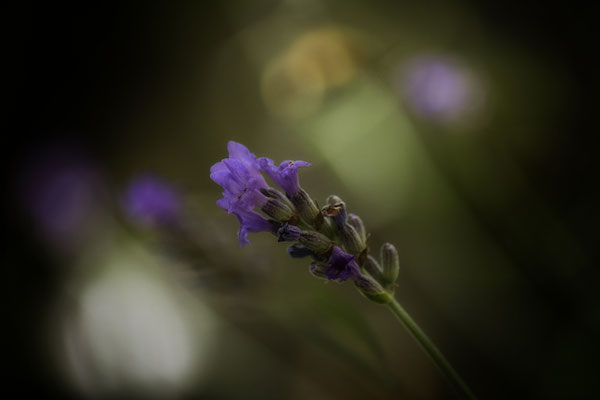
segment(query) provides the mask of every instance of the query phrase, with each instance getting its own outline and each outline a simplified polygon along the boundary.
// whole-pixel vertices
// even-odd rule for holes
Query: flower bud
[[[281,221],[290,221],[295,219],[296,217],[293,210],[288,207],[285,203],[277,199],[273,198],[269,198],[265,204],[261,209],[266,215],[276,220]]]
[[[300,188],[297,193],[289,198],[291,202],[295,208],[298,216],[305,222],[310,226],[314,226],[316,218],[320,213],[320,212],[315,203],[310,197],[304,190]]]
[[[302,232],[298,240],[300,243],[317,255],[321,255],[326,253],[330,251],[333,245],[330,239],[320,233],[313,231],[302,231]]]
[[[385,285],[389,285],[393,284],[396,280],[399,274],[399,257],[396,249],[393,245],[389,243],[385,243],[381,248],[381,260],[383,275],[383,281],[382,281]]]
[[[334,225],[329,219],[325,219],[321,213],[317,217],[317,222],[315,225],[317,231],[325,235],[326,236],[333,238],[337,233],[337,229]]]
[[[340,234],[342,241],[347,251],[352,254],[356,255],[362,253],[366,247],[366,244],[357,232],[356,229],[347,223],[340,229]]]
[[[295,241],[299,239],[302,233],[302,230],[296,226],[285,223],[282,227],[278,229],[277,234],[278,238],[278,242],[287,241]]]
[[[327,197],[326,202],[327,204],[331,204],[344,203],[342,199],[339,196],[335,195],[331,195]]]
[[[347,222],[352,226],[353,226],[361,238],[366,244],[367,241],[367,237],[366,230],[362,221],[361,218],[354,214],[350,213],[348,216]]]
[[[310,264],[309,269],[310,273],[314,276],[321,279],[330,280],[327,276],[326,272],[329,268],[329,265],[321,263],[315,262]]]
[[[263,195],[269,198],[272,198],[280,201],[286,205],[292,210],[294,209],[294,206],[286,196],[278,190],[271,187],[267,188],[261,188],[260,191]]]
[[[366,297],[370,300],[377,303],[382,304],[386,304],[390,302],[392,298],[376,280],[371,277],[366,275],[361,274],[354,279],[354,283],[358,290]]]
[[[308,256],[312,256],[314,253],[306,247],[301,245],[294,244],[294,245],[289,246],[287,250],[288,254],[293,258],[303,258]]]
[[[383,281],[383,276],[382,269],[378,262],[376,261],[374,257],[368,255],[365,260],[363,267],[369,275],[375,279],[376,281],[381,282]]]

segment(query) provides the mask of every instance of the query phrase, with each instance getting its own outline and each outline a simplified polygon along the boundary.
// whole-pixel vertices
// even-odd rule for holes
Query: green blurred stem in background
[[[467,399],[475,399],[474,394],[457,373],[440,351],[399,303],[393,298],[387,304],[391,311],[399,320],[423,349],[461,397]]]

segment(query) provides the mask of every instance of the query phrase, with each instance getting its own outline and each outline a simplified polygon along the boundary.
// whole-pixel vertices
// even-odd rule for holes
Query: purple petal
[[[287,168],[292,165],[295,169],[303,167],[307,167],[311,165],[312,164],[301,160],[292,161],[294,160],[286,160],[281,163],[280,163],[279,167],[280,169]]]
[[[251,163],[255,160],[255,156],[243,145],[239,143],[233,141],[229,141],[227,145],[228,153],[229,153],[229,157],[233,159],[246,160]]]
[[[223,196],[229,201],[226,207],[227,212],[232,212],[234,206],[251,210],[256,207],[261,208],[266,201],[266,197],[261,194],[259,190],[268,187],[258,168],[255,156],[248,151],[243,145],[231,141],[228,146],[231,158],[226,158],[212,166],[210,175],[211,179],[224,188]],[[225,208],[225,202],[221,202],[220,207]]]
[[[274,229],[273,224],[261,215],[253,211],[250,211],[238,209],[233,211],[241,225],[238,234],[238,238],[241,246],[244,247],[245,245],[250,243],[247,237],[248,233],[269,232],[273,232]]]
[[[256,179],[261,183],[262,187],[267,188],[268,186],[260,173],[259,167],[257,163],[256,156],[249,151],[245,146],[239,143],[233,141],[229,141],[228,144],[229,159],[236,160],[244,164],[247,169],[248,173],[248,177],[252,177]]]
[[[295,161],[289,160],[283,161],[277,168],[271,159],[264,157],[258,159],[258,164],[262,170],[266,173],[290,196],[295,195],[300,189],[297,172],[298,168],[310,166],[311,164],[304,161]]]
[[[331,280],[336,280],[344,281],[350,278],[358,276],[360,272],[358,266],[354,260],[354,256],[346,253],[337,246],[334,246],[330,257],[327,263],[331,266],[325,272],[326,277]]]

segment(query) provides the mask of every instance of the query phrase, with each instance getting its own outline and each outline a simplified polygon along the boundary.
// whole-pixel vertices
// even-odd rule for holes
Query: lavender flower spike
[[[353,215],[347,216],[345,206],[338,196],[332,195],[327,200],[328,206],[321,210],[317,204],[298,183],[298,168],[309,166],[305,161],[285,161],[276,167],[270,158],[257,158],[243,145],[230,141],[228,145],[229,157],[212,166],[210,178],[224,188],[223,197],[216,202],[218,206],[237,216],[241,226],[237,236],[242,247],[249,243],[247,233],[260,232],[272,232],[280,242],[294,242],[288,249],[288,254],[295,258],[310,256],[313,260],[309,268],[312,275],[321,279],[334,280],[340,282],[350,280],[358,291],[372,302],[386,305],[410,333],[454,387],[461,398],[475,399],[474,395],[445,358],[393,296],[399,265],[398,254],[391,244],[383,245],[382,256],[383,270],[370,254],[365,242],[368,237],[361,219]],[[260,172],[265,172],[285,191],[285,195],[267,185]],[[269,219],[258,213],[260,209]]]
[[[344,281],[351,277],[355,279],[361,274],[358,266],[354,260],[354,256],[346,253],[337,246],[333,246],[332,253],[328,261],[329,268],[325,272],[325,276],[330,280],[337,280]]]
[[[255,155],[250,152],[246,147],[241,144],[232,141],[228,141],[228,147],[229,157],[217,163],[212,166],[210,176],[212,180],[224,188],[223,196],[226,202],[221,202],[220,206],[226,209],[230,214],[235,209],[251,210],[255,207],[261,208],[267,201],[266,197],[259,190],[269,188],[260,172]]]
[[[296,195],[300,189],[298,178],[298,168],[311,166],[310,163],[303,161],[294,161],[288,160],[284,161],[277,167],[275,167],[274,162],[268,158],[262,157],[258,159],[258,164],[262,170],[266,173],[285,191],[287,195],[291,197]]]

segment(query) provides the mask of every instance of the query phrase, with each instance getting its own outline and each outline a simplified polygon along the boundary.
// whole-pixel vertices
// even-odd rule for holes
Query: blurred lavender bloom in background
[[[20,178],[22,203],[31,216],[36,226],[40,231],[43,237],[55,246],[63,250],[74,248],[82,239],[91,226],[91,221],[101,210],[101,202],[103,190],[103,183],[97,167],[87,156],[83,150],[72,144],[54,144],[32,155],[26,163]]]
[[[447,121],[463,117],[479,105],[483,99],[483,94],[480,82],[467,69],[454,59],[445,56],[429,54],[415,56],[401,65],[396,74],[396,85],[398,92],[402,94],[411,109],[422,117],[428,119]]]
[[[125,191],[122,201],[122,207],[128,217],[134,222],[146,227],[153,227],[163,225],[169,225],[177,222],[181,214],[182,208],[182,202],[179,194],[173,186],[159,178],[150,174],[145,174],[137,177],[129,184]]]

